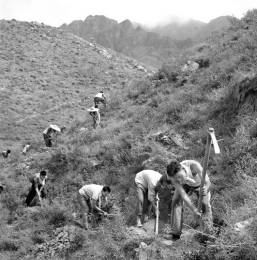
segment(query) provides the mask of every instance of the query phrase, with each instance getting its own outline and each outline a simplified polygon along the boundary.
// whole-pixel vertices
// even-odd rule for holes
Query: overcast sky
[[[42,22],[49,25],[55,26],[59,26],[64,23],[69,23],[74,20],[82,19],[83,20],[89,15],[104,15],[120,22],[126,19],[146,25],[151,26],[169,21],[173,17],[178,17],[184,20],[190,18],[207,22],[216,17],[224,15],[233,15],[240,18],[248,9],[257,8],[257,0],[0,0],[0,19],[15,19],[25,21],[35,21]]]

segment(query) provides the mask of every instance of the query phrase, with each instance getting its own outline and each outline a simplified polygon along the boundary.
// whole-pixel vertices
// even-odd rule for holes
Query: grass
[[[0,225],[10,225],[2,244],[2,251],[14,251],[17,258],[23,254],[31,254],[29,245],[25,244],[22,249],[12,247],[13,229],[17,229],[17,241],[28,240],[35,244],[43,244],[54,239],[54,231],[72,225],[72,214],[78,210],[75,194],[82,185],[91,183],[108,184],[113,189],[112,201],[118,213],[115,218],[103,221],[92,230],[87,232],[79,228],[69,252],[70,257],[89,257],[90,253],[99,259],[126,259],[129,249],[137,246],[127,240],[126,233],[126,225],[133,225],[135,221],[135,210],[136,192],[134,184],[135,174],[142,169],[142,162],[151,156],[159,156],[163,159],[192,159],[203,160],[206,130],[210,126],[214,127],[218,139],[224,139],[220,143],[222,154],[219,158],[211,152],[209,168],[213,185],[212,192],[213,213],[217,223],[227,223],[221,229],[220,240],[229,246],[241,243],[231,251],[217,243],[213,243],[211,247],[185,255],[185,259],[222,259],[227,254],[228,259],[240,259],[243,253],[251,258],[255,249],[252,245],[255,233],[246,238],[248,244],[243,248],[241,240],[235,236],[231,228],[236,222],[255,216],[252,208],[256,207],[256,138],[252,138],[249,130],[256,125],[256,112],[253,103],[255,93],[251,91],[256,77],[249,77],[249,66],[253,71],[256,66],[255,28],[251,23],[251,17],[257,14],[250,12],[225,34],[217,39],[209,39],[214,46],[205,53],[209,61],[209,65],[190,75],[179,74],[180,78],[176,79],[178,72],[187,56],[182,57],[176,64],[163,66],[157,74],[150,79],[137,71],[129,70],[124,71],[123,60],[117,56],[113,62],[118,69],[113,71],[107,61],[90,49],[83,40],[78,40],[78,47],[74,47],[72,37],[49,28],[54,35],[52,39],[62,46],[56,50],[64,58],[55,60],[60,69],[53,73],[57,69],[48,62],[56,57],[47,40],[42,41],[43,48],[39,50],[35,42],[36,34],[28,41],[34,50],[41,51],[42,56],[36,72],[36,79],[51,79],[46,85],[36,84],[34,78],[30,79],[26,77],[18,82],[17,93],[10,95],[11,89],[7,91],[5,100],[8,117],[3,109],[1,116],[4,123],[0,128],[3,137],[0,141],[2,146],[11,147],[14,152],[8,161],[1,161],[2,171],[0,181],[6,183],[8,188],[1,196],[2,209],[0,213]],[[46,208],[29,210],[22,204],[29,187],[28,177],[43,168],[49,171],[47,202]],[[92,105],[92,98],[96,91],[96,86],[102,88],[111,83],[107,109],[102,112],[102,127],[92,132],[91,122],[85,108]],[[66,125],[67,129],[52,149],[44,148],[41,133],[52,120],[61,125]],[[173,145],[165,147],[153,139],[153,134],[159,131],[181,137],[187,149]],[[14,22],[13,30],[5,25],[7,39],[12,36],[17,42],[21,36],[27,38],[27,24]],[[21,147],[24,143],[23,139],[31,141],[32,147],[27,156],[21,155]],[[165,172],[165,163],[160,160],[150,167],[163,173]],[[22,121],[13,128],[7,131],[14,118]],[[47,111],[52,105],[49,97],[55,98],[56,105],[53,110]],[[89,64],[95,60],[101,64],[101,70]],[[188,213],[186,221],[189,225],[193,223],[192,215]],[[25,49],[25,58],[32,57],[30,48]],[[162,218],[167,221],[167,208],[163,207]],[[249,90],[238,98],[238,88],[243,86],[242,91]],[[111,69],[112,77],[112,81],[103,73]],[[13,74],[4,70],[4,77],[8,80]],[[22,100],[18,99],[18,95],[24,94],[23,86],[26,86],[26,94]],[[78,48],[85,49],[85,53],[77,57]],[[36,106],[42,97],[45,103],[40,107]],[[9,45],[5,41],[6,53],[10,54]],[[26,70],[31,67],[26,59]],[[39,27],[42,33],[46,33],[43,28]],[[25,113],[19,112],[25,107]],[[20,27],[18,35],[16,26]],[[124,72],[127,81],[124,83]],[[41,90],[44,86],[44,97]],[[166,193],[165,202],[169,199]],[[230,109],[236,104],[235,109]],[[247,25],[249,29],[243,29]]]

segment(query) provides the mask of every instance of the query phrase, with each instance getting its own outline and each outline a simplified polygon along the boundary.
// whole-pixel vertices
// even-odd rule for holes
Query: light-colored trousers
[[[175,190],[172,201],[171,214],[171,233],[175,235],[181,235],[182,231],[183,223],[183,209],[184,203],[180,195],[177,190]],[[206,232],[210,232],[211,229],[212,231],[212,224],[213,226],[211,203],[210,205],[211,193],[209,192],[208,191],[207,195],[203,196],[202,207],[204,228]],[[199,188],[193,190],[193,193],[196,193],[199,198]]]

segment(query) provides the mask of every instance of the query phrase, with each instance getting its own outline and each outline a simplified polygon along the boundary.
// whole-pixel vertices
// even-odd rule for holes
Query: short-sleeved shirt
[[[104,98],[104,94],[103,93],[99,93],[94,96],[96,97],[104,99],[102,98]]]
[[[182,167],[185,171],[186,175],[185,173],[184,183],[180,183],[183,184],[185,184],[191,187],[196,187],[194,188],[200,187],[201,183],[202,171],[203,169],[200,163],[194,160],[185,160],[180,163]],[[192,165],[193,166],[197,167],[200,171],[200,173],[193,173],[191,169]],[[206,180],[208,177],[209,176],[206,176]]]
[[[88,185],[84,185],[79,191],[79,193],[83,196],[87,198],[96,200],[97,201],[101,199],[102,192],[103,186],[101,185],[94,184],[90,184]]]
[[[144,170],[136,174],[135,181],[136,185],[141,187],[146,190],[147,188],[148,190],[148,197],[149,201],[153,201],[154,199],[155,192],[155,188],[158,182],[162,176],[160,173],[152,170]]]

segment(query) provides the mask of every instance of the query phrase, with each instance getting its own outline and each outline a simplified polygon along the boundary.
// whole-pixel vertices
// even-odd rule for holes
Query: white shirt
[[[190,186],[191,187],[199,187],[201,183],[202,171],[203,169],[200,163],[194,160],[185,160],[180,163],[183,169],[185,170],[184,183],[181,184],[186,184]],[[190,167],[190,166],[194,165],[201,171],[201,173],[193,174]],[[206,176],[206,180],[208,178],[207,174]]]
[[[160,173],[152,170],[144,170],[136,174],[135,181],[136,184],[143,187],[144,189],[148,189],[148,200],[153,202],[155,193],[155,188],[158,182],[162,176]]]
[[[104,98],[104,94],[103,93],[99,93],[95,95],[95,97],[102,98]]]
[[[96,201],[101,199],[102,192],[103,186],[101,185],[94,184],[90,184],[88,185],[84,185],[79,191],[79,192],[82,196],[89,197],[91,199],[97,200]]]

